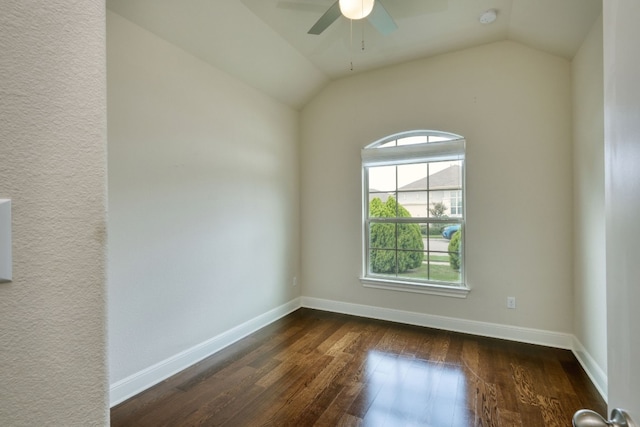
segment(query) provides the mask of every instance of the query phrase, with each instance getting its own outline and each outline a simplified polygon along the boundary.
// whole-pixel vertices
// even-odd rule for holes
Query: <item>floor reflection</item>
[[[432,426],[436,427],[453,426],[468,426],[467,411],[467,384],[463,367],[413,358],[409,358],[377,351],[372,351],[367,354],[366,367],[366,403],[369,405],[363,420],[365,426]]]

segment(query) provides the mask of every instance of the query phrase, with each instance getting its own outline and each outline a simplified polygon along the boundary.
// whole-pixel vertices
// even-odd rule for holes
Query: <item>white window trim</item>
[[[361,163],[363,189],[362,200],[363,205],[362,214],[362,275],[360,279],[363,287],[396,291],[462,298],[466,298],[471,289],[466,282],[466,269],[463,268],[461,285],[455,285],[407,281],[397,278],[369,276],[367,263],[368,255],[367,228],[368,201],[369,195],[368,180],[366,171],[369,167],[452,160],[465,160],[465,139],[461,137],[449,141],[424,143],[391,147],[375,148],[377,145],[381,145],[392,140],[425,133],[432,135],[439,133],[431,131],[412,131],[393,135],[371,144],[361,150],[362,165]],[[463,211],[463,228],[466,221],[466,188],[465,167],[463,162],[463,184],[462,189]],[[464,244],[461,249],[465,261]]]
[[[439,285],[432,283],[423,283],[407,282],[400,280],[387,279],[368,277],[360,277],[363,287],[388,290],[408,292],[433,295],[461,298],[466,298],[471,289],[466,285],[459,286],[447,285]]]

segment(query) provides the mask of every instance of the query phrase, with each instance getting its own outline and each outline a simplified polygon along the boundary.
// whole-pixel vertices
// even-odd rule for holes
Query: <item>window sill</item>
[[[459,298],[466,298],[471,289],[466,286],[454,286],[431,284],[418,284],[413,282],[397,281],[393,281],[385,279],[380,279],[364,277],[359,279],[364,287],[397,291],[435,295]]]

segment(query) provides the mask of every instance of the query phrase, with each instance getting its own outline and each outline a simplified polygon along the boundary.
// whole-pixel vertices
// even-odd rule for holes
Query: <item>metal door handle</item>
[[[580,410],[575,413],[573,417],[573,427],[639,427],[631,419],[627,412],[617,408],[612,410],[611,415],[611,419],[607,421],[599,414],[590,410]]]

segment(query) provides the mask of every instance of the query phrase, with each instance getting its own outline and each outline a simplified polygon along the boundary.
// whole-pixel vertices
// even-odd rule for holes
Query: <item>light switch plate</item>
[[[11,199],[0,199],[0,282],[8,282],[12,281],[12,256],[11,221]]]

